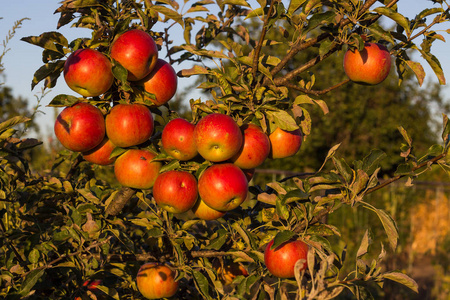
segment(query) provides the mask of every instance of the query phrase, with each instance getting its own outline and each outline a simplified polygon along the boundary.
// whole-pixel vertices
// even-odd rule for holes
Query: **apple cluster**
[[[292,156],[300,149],[303,137],[300,129],[288,131],[277,128],[267,135],[259,125],[251,123],[239,125],[231,116],[218,112],[205,115],[195,124],[183,118],[172,119],[162,129],[159,150],[181,162],[198,161],[209,161],[209,166],[197,176],[191,171],[182,168],[161,172],[164,163],[156,159],[157,153],[146,146],[155,131],[154,120],[150,107],[132,100],[124,101],[115,98],[114,105],[104,111],[86,101],[80,101],[63,109],[58,116],[54,127],[55,135],[64,147],[75,152],[80,152],[86,161],[100,165],[114,165],[114,173],[118,182],[123,186],[135,189],[152,189],[154,199],[157,205],[171,213],[177,214],[192,211],[196,217],[206,220],[214,220],[237,208],[247,199],[248,185],[255,171],[267,158],[276,159]],[[113,89],[115,79],[111,66],[118,64],[127,70],[127,80],[131,85],[144,91],[143,96],[155,106],[164,105],[175,95],[177,87],[177,75],[171,65],[158,57],[158,49],[152,37],[144,31],[132,29],[118,36],[112,43],[108,55],[91,48],[77,50],[70,55],[64,64],[64,78],[70,88],[84,97],[97,97]],[[173,277],[169,267],[157,265],[144,265],[138,276],[138,286],[148,281],[152,272],[164,272]],[[149,299],[160,294],[156,291],[149,292],[141,291]],[[119,156],[111,155],[116,148],[124,149]]]
[[[301,130],[287,131],[278,128],[268,135],[257,125],[250,123],[239,126],[231,116],[220,113],[214,113],[204,116],[195,124],[181,118],[172,119],[164,127],[161,134],[161,150],[179,161],[184,162],[200,158],[212,163],[197,179],[190,171],[180,170],[173,170],[161,173],[162,162],[154,159],[158,154],[142,146],[154,135],[154,120],[149,107],[138,103],[123,103],[118,101],[105,115],[95,106],[85,102],[79,102],[62,110],[55,123],[55,134],[63,146],[72,151],[81,152],[85,160],[95,164],[104,165],[114,164],[114,171],[116,178],[121,185],[136,189],[153,189],[153,195],[156,203],[164,209],[172,213],[182,213],[192,210],[197,217],[207,220],[212,220],[223,216],[226,212],[238,208],[247,197],[248,183],[253,175],[255,168],[261,165],[268,157],[276,159],[294,155],[300,148],[302,141]],[[145,32],[134,29],[122,34],[112,42],[109,57],[128,71],[127,80],[155,96],[147,98],[156,106],[166,103],[173,97],[177,88],[177,76],[171,65],[158,57],[158,49],[151,36]],[[71,54],[64,65],[64,77],[69,87],[85,97],[95,97],[110,90],[114,80],[110,61],[105,54],[93,49],[79,49]],[[126,150],[117,157],[111,155],[117,146]]]

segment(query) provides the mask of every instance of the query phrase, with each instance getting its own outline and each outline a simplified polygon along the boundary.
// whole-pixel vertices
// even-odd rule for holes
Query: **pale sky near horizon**
[[[1,6],[0,13],[0,44],[4,39],[9,31],[13,27],[14,22],[22,18],[31,18],[24,21],[22,27],[18,29],[15,36],[7,46],[10,50],[3,59],[5,69],[4,78],[0,78],[0,82],[5,82],[5,85],[11,87],[15,96],[21,96],[27,98],[33,107],[36,103],[35,95],[40,93],[42,85],[40,84],[31,92],[31,82],[34,73],[43,63],[41,59],[42,48],[24,42],[19,39],[26,36],[36,36],[47,31],[55,31],[59,15],[53,13],[59,6],[60,0],[17,0],[13,1],[5,0],[0,0]],[[45,106],[58,94],[76,94],[67,87],[62,77],[60,77],[56,86],[43,98],[40,110],[44,111],[45,115],[39,115],[38,120],[43,134],[53,134],[53,128],[54,116],[53,109]],[[432,2],[427,0],[402,0],[399,4],[399,10],[407,16],[412,17],[425,8],[432,6]],[[448,82],[450,82],[450,57],[447,44],[437,41],[431,50],[440,61]],[[65,26],[58,30],[70,41],[81,36],[89,36],[91,31]],[[425,62],[419,60],[423,65],[427,74],[426,80],[437,81],[435,76]],[[179,89],[191,83],[190,79],[179,79]],[[187,95],[187,100],[200,97],[197,92],[193,91]],[[450,35],[442,33],[445,39],[450,42]],[[178,71],[180,67],[175,64],[174,68]],[[450,25],[446,24],[446,28],[439,29],[449,29]],[[0,51],[4,48],[0,45]]]

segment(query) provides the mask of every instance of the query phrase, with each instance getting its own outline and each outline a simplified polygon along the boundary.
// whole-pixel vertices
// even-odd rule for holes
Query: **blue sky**
[[[6,85],[12,87],[14,95],[28,98],[31,105],[36,105],[35,95],[41,92],[41,84],[31,91],[31,82],[34,72],[43,64],[41,59],[42,49],[36,46],[20,41],[20,37],[38,35],[44,32],[55,30],[59,15],[52,14],[59,6],[59,0],[21,0],[9,1],[3,0],[0,10],[0,28],[0,41],[3,41],[5,37],[16,21],[22,18],[30,18],[26,20],[8,45],[11,50],[6,55],[3,61],[5,69],[5,78],[0,79],[0,83],[4,81]],[[75,94],[66,85],[61,76],[56,86],[43,98],[40,109],[46,113],[37,117],[44,134],[53,133],[54,110],[45,106],[58,94]],[[424,0],[399,0],[399,10],[407,16],[412,17],[423,9],[432,5],[432,1]],[[438,40],[433,47],[433,52],[441,62],[448,82],[450,80],[450,63],[449,46]],[[59,31],[67,37],[69,41],[81,36],[89,36],[91,31],[64,26]],[[419,60],[423,65],[427,74],[427,80],[436,80],[431,70],[423,61]],[[179,79],[180,89],[191,83],[190,79]],[[194,91],[186,99],[198,98],[199,94]],[[441,34],[449,41],[450,36],[445,33]],[[439,29],[449,29],[450,25],[448,25]],[[177,71],[178,66],[174,66]]]

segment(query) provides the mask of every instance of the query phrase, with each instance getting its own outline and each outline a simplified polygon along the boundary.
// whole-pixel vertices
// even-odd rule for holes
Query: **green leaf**
[[[333,157],[332,157],[334,165],[340,174],[344,179],[347,184],[351,183],[353,176],[353,171],[343,158],[337,159],[339,158]]]
[[[0,132],[1,132],[14,126],[18,124],[27,122],[31,120],[32,119],[22,116],[15,116],[1,123],[0,124]]]
[[[128,73],[127,69],[123,67],[120,63],[113,59],[113,62],[112,71],[115,78],[122,82],[127,82]]]
[[[28,295],[31,290],[42,276],[45,272],[43,269],[35,269],[37,270],[32,270],[26,277],[24,282],[21,287],[19,293],[20,295],[24,296]]]
[[[288,9],[288,15],[292,15],[291,16],[300,8],[300,6],[304,4],[307,0],[294,0],[290,1]]]
[[[392,44],[396,44],[390,32],[385,31],[381,26],[376,23],[375,23],[370,26],[369,27],[370,32],[379,40],[382,39],[388,41]]]
[[[422,86],[424,79],[426,75],[423,67],[420,63],[409,60],[406,60],[405,62],[408,67],[412,70],[416,77],[418,81],[420,86]]]
[[[368,248],[372,242],[372,239],[368,230],[367,229],[362,240],[359,248],[357,252],[357,256],[355,257],[359,258],[366,254],[368,252]]]
[[[71,106],[75,104],[80,101],[80,98],[76,97],[71,95],[59,94],[52,99],[48,105],[48,106],[55,107],[66,107]]]
[[[278,111],[267,111],[266,114],[270,121],[274,122],[276,126],[280,128],[281,129],[288,131],[293,131],[299,128],[299,127],[296,123],[293,117],[285,111],[280,110]]]
[[[96,288],[104,293],[110,297],[117,300],[120,300],[120,298],[119,294],[116,289],[107,287],[102,285],[97,285]]]
[[[180,166],[180,162],[177,160],[172,160],[170,163],[166,164],[165,165],[161,167],[160,172],[161,173],[172,170],[178,169]]]
[[[274,239],[274,241],[271,247],[271,249],[275,249],[276,248],[285,242],[286,242],[292,239],[296,234],[295,232],[287,230],[283,230],[285,231],[278,232]]]
[[[251,8],[251,7],[248,3],[247,1],[243,0],[224,0],[223,3],[224,4],[233,5],[242,6],[246,7]]]
[[[391,280],[399,283],[409,288],[417,293],[418,293],[418,284],[411,278],[405,274],[398,272],[389,272],[382,275],[383,278]]]
[[[410,23],[407,18],[402,15],[394,10],[390,8],[386,7],[378,7],[374,9],[374,11],[385,16],[386,16],[394,21],[402,27],[403,27],[408,37],[411,35]]]
[[[326,40],[321,41],[319,48],[319,54],[321,58],[330,51],[331,48],[335,45],[332,40],[328,39],[324,39]]]
[[[203,274],[198,271],[194,270],[192,270],[192,274],[194,278],[194,281],[199,291],[202,295],[204,298],[208,299],[212,298],[209,295],[209,284],[207,279]]]
[[[428,52],[426,52],[420,49],[418,49],[422,56],[428,63],[436,75],[441,85],[445,85],[446,81],[442,67],[438,59],[432,54]]]
[[[399,236],[398,234],[398,230],[396,226],[395,222],[390,215],[385,212],[384,210],[378,209],[366,203],[363,203],[363,205],[376,213],[381,221],[387,235],[392,250],[395,250],[396,248]]]
[[[69,47],[68,42],[66,38],[62,34],[58,32],[53,31],[51,32],[45,32],[38,36],[33,36],[23,37],[21,40],[29,43],[43,48],[49,50],[64,54],[63,47]]]
[[[184,27],[183,18],[184,17],[177,12],[176,11],[164,6],[159,5],[155,5],[151,8],[162,14],[168,18],[173,20],[179,24],[183,27]]]
[[[305,32],[311,31],[320,25],[325,23],[329,23],[335,20],[336,14],[334,11],[330,10],[323,13],[319,13],[315,14],[309,19],[308,26]]]
[[[229,236],[226,231],[221,231],[218,237],[212,240],[211,240],[210,244],[206,247],[206,249],[210,249],[219,250],[225,243],[228,240]]]
[[[34,74],[31,87],[32,87],[32,89],[40,82],[45,79],[45,87],[50,88],[54,87],[55,84],[57,79],[63,71],[64,70],[64,66],[65,60],[57,60],[59,61],[47,63],[39,68]]]
[[[370,154],[366,156],[363,160],[363,170],[369,175],[370,175],[379,167],[380,161],[384,159],[387,155],[384,151],[377,149],[375,149],[370,152]]]
[[[38,263],[40,256],[40,252],[38,251],[40,250],[34,249],[33,250],[32,249],[28,255],[28,259],[30,263],[34,264]]]
[[[444,9],[442,8],[426,8],[417,15],[416,18],[417,19],[419,20],[424,18],[430,15],[439,13],[443,13],[444,11]]]
[[[303,11],[305,14],[309,14],[310,11],[318,7],[319,7],[323,6],[322,1],[323,0],[309,0],[303,10]]]

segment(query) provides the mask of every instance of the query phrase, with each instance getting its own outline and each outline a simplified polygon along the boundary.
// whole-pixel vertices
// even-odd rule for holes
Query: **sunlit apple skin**
[[[241,127],[243,134],[243,144],[241,148],[237,154],[230,159],[234,164],[243,169],[252,169],[257,167],[261,165],[266,159],[270,153],[270,141],[268,137],[262,130],[260,127],[254,124],[246,124]]]
[[[289,157],[295,155],[299,150],[301,146],[303,137],[300,128],[293,131],[287,131],[277,128],[269,135],[270,144],[271,142],[271,147],[269,157],[273,159],[277,159]]]
[[[112,108],[106,118],[106,132],[108,137],[115,146],[125,148],[141,144],[147,141],[151,136],[154,130],[154,120],[150,110],[147,106],[139,104],[118,104]]]
[[[154,184],[159,174],[162,164],[161,162],[152,162],[152,159],[157,155],[148,150],[142,149],[131,149],[128,150],[117,158],[114,164],[114,171],[117,181],[124,186],[137,189],[150,189]]]
[[[164,127],[162,133],[161,140],[163,148],[166,152],[166,153],[175,158],[182,161],[186,161],[191,159],[198,155],[197,147],[195,142],[194,135],[195,125],[182,118],[177,118],[168,122]]]
[[[160,106],[168,102],[175,94],[177,90],[178,80],[177,74],[171,65],[167,62],[162,59],[158,59],[154,67],[150,73],[145,78],[138,82],[139,85],[143,86],[144,90],[155,95],[155,99],[148,97],[143,97],[147,100],[153,102],[156,106]]]
[[[153,299],[168,298],[174,296],[178,289],[179,282],[175,281],[176,273],[169,267],[165,265],[156,263],[146,263],[140,267],[137,276],[137,285],[138,289],[143,296],[148,299]]]
[[[294,267],[297,261],[301,259],[305,260],[304,264],[300,271],[307,268],[307,262],[306,264],[308,249],[308,245],[302,241],[298,240],[289,241],[282,244],[274,249],[270,249],[273,244],[274,240],[272,240],[266,247],[264,254],[264,261],[267,268],[271,274],[277,277],[282,278],[290,278],[295,277]]]
[[[175,213],[184,213],[191,209],[196,203],[198,196],[198,186],[197,180],[194,175],[185,171],[172,170],[160,174],[157,178],[153,187],[153,196],[157,204],[168,212]]]
[[[101,143],[94,148],[88,151],[82,153],[83,158],[87,161],[98,165],[108,165],[113,164],[116,158],[110,158],[110,156],[112,152],[116,147],[106,136],[105,137]]]
[[[72,106],[64,108],[58,116],[55,123],[54,128],[55,135],[63,146],[68,149],[75,152],[84,152],[92,149],[101,143],[105,135],[105,121],[102,112],[96,107],[90,104],[81,102]]]
[[[69,56],[64,65],[64,78],[69,88],[83,96],[90,97],[98,96],[109,90],[113,83],[114,79],[111,62],[107,57],[97,50],[91,49],[78,49]]]
[[[202,199],[198,199],[196,203],[192,209],[191,209],[196,217],[200,218],[200,219],[209,221],[218,219],[222,217],[227,213],[225,212],[216,210],[206,205]]]
[[[205,116],[199,121],[195,127],[194,136],[198,151],[201,156],[207,160],[214,162],[220,162],[228,160],[236,154],[241,148],[243,141],[243,135],[238,125],[230,116],[219,113],[214,113]]]
[[[216,210],[223,211],[230,211],[240,206],[247,196],[248,188],[248,182],[246,176],[240,168],[231,163],[223,163],[221,164],[215,164],[206,169],[201,175],[198,181],[199,196],[208,206]]]
[[[137,81],[142,79],[150,73],[156,64],[158,57],[158,48],[151,35],[143,31],[136,29],[132,29],[120,35],[112,44],[110,54],[112,58],[120,63],[128,72],[128,81]]]
[[[391,57],[387,48],[383,45],[376,43],[366,43],[364,48],[362,51],[354,50],[356,51],[347,50],[344,57],[343,64],[344,70],[347,75],[353,82],[371,85],[375,85],[384,81],[389,74],[391,67]]]

